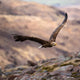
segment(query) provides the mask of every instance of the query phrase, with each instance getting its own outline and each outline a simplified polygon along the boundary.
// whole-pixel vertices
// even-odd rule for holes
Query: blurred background
[[[75,5],[73,6],[77,5],[80,5],[80,0],[69,0],[71,1],[67,0],[59,0],[61,1],[57,0],[42,0],[44,1],[40,0],[22,0],[25,1],[31,1],[43,4],[54,6],[59,7],[63,7],[61,6],[65,7],[63,6],[68,6]]]
[[[48,59],[53,58],[61,58],[73,56],[80,52],[80,0],[59,0],[54,1],[54,0],[17,0],[0,0],[0,66],[3,67],[9,64],[13,64],[14,66],[16,65],[20,65],[27,64],[27,61],[30,60],[35,62],[36,61]],[[21,43],[19,42],[15,42],[12,34],[18,34],[31,36],[35,36],[41,38],[45,40],[48,40],[51,34],[56,27],[61,24],[64,18],[63,12],[67,12],[68,14],[68,20],[67,22],[57,37],[57,46],[50,48],[45,48],[39,49],[40,44],[39,44],[35,42],[30,41],[26,41]]]

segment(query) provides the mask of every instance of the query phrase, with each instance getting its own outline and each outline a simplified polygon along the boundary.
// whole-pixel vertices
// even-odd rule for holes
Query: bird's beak
[[[58,44],[54,43],[54,47],[55,46]]]

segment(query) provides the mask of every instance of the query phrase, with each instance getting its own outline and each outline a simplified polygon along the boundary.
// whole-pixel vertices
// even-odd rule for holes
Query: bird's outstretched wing
[[[25,36],[14,34],[13,33],[15,41],[19,41],[22,42],[28,40],[34,41],[39,43],[43,45],[44,44],[49,42],[44,40],[43,40],[39,38],[33,37]]]
[[[66,12],[65,14],[64,12],[65,18],[61,24],[57,27],[50,37],[49,41],[53,41],[52,42],[54,41],[55,43],[56,39],[56,38],[59,32],[67,21],[68,16]]]

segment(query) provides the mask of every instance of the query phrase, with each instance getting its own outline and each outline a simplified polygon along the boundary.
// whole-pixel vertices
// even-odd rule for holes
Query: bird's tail
[[[15,41],[19,41],[22,42],[26,40],[27,40],[26,36],[19,35],[15,34],[13,34],[13,39],[14,37]]]

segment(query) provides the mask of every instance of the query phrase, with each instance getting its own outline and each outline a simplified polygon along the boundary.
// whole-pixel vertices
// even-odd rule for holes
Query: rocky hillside
[[[48,40],[51,34],[56,27],[61,23],[64,18],[63,13],[64,12],[54,7],[43,5],[37,3],[29,2],[25,2],[17,0],[9,0],[11,1],[4,0],[0,0],[0,66],[4,67],[5,65],[10,64],[18,65],[23,64],[27,64],[27,60],[31,60],[38,61],[42,59],[47,59],[57,57],[69,56],[73,56],[74,52],[79,51],[80,51],[80,44],[79,46],[80,39],[79,35],[80,31],[80,20],[75,19],[69,20],[68,21],[66,25],[64,27],[60,32],[57,38],[57,46],[55,47],[44,49],[39,49],[40,44],[30,41],[26,41],[22,43],[18,42],[18,43],[15,42],[13,38],[13,34],[18,34],[31,36],[35,36],[43,39]]]
[[[63,58],[65,59],[57,58],[53,58],[45,60],[40,61],[36,63],[29,61],[28,60],[28,64],[23,66],[13,67],[10,68],[10,66],[5,67],[5,68],[4,70],[0,69],[0,75],[1,73],[0,78],[0,80],[80,80],[80,53],[77,53],[76,57],[75,55],[74,58],[69,57]]]

